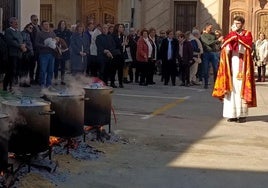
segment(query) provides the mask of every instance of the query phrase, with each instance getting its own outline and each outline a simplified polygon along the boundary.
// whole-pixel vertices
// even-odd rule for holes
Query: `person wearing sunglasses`
[[[30,34],[34,52],[34,57],[30,63],[29,68],[30,83],[33,84],[38,84],[39,82],[39,66],[38,59],[39,55],[37,50],[35,46],[35,41],[37,33],[41,31],[41,26],[37,23],[39,23],[39,20],[37,15],[34,14],[30,16],[30,24],[33,26],[32,31]]]
[[[23,52],[21,60],[19,64],[20,70],[19,76],[20,78],[20,82],[19,86],[22,87],[30,87],[30,84],[26,81],[28,81],[28,76],[30,68],[30,64],[33,60],[34,54],[33,49],[33,45],[30,37],[33,30],[33,26],[30,23],[25,26],[23,31],[21,32],[22,34],[24,44],[25,43],[27,51]]]

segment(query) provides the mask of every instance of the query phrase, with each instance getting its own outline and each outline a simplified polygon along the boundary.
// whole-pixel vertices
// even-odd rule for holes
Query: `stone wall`
[[[145,27],[146,28],[154,27],[155,28],[158,30],[164,29],[165,30],[173,27],[172,25],[171,10],[170,12],[171,6],[171,1],[169,0],[159,0],[145,1],[143,0],[141,3],[141,28]]]
[[[205,25],[207,22],[212,23],[215,29],[221,29],[222,27],[222,5],[222,0],[201,0],[198,4],[197,18],[197,24],[201,30]]]
[[[75,23],[77,19],[76,12],[76,0],[40,0],[40,4],[52,4],[52,21],[56,28],[58,23],[61,20],[65,20],[69,26]]]
[[[140,22],[136,26],[139,28],[144,28],[155,27],[158,31],[162,29],[167,30],[165,29],[174,28],[174,3],[181,0],[153,0],[149,1],[143,0],[136,0],[136,10],[140,5],[140,12],[136,12],[140,18]],[[222,26],[222,4],[223,0],[191,0],[197,2],[197,12],[196,10],[197,18],[197,25],[201,30],[207,22],[212,23],[216,29],[220,29]]]

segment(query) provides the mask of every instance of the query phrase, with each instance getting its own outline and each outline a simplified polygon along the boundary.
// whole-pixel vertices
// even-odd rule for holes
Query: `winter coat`
[[[23,45],[23,38],[21,32],[17,30],[16,31],[11,28],[7,28],[5,32],[6,42],[8,46],[9,52],[9,56],[21,57],[22,56],[21,45],[22,43]]]
[[[148,55],[149,51],[148,46],[145,41],[143,37],[140,37],[138,40],[137,44],[137,48],[136,57],[137,61],[142,62],[148,62]]]
[[[81,56],[80,53],[82,51],[88,54],[89,54],[89,50],[90,48],[88,36],[84,34],[80,35],[79,33],[73,33],[70,40],[70,52],[71,70],[73,72],[79,72],[83,73],[85,71],[87,64],[87,55],[85,56]]]

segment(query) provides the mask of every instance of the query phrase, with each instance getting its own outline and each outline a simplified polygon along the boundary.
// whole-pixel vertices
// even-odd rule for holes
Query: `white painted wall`
[[[36,14],[39,18],[40,12],[40,0],[19,0],[18,3],[18,17],[20,24],[21,31],[24,27],[24,26],[30,22],[30,17],[32,14]]]
[[[222,26],[222,10],[223,0],[200,0],[200,11],[197,15],[198,23],[199,23],[199,27],[202,28],[204,27],[206,23],[212,23],[215,29],[220,29]]]

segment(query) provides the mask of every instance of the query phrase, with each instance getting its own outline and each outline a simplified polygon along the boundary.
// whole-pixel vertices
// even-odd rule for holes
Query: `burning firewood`
[[[68,138],[66,145],[64,147],[68,149],[76,149],[78,146],[78,141],[77,143],[76,139],[74,139],[70,138],[69,140]]]
[[[62,141],[63,143],[63,139],[58,137],[50,136],[49,139],[49,146],[52,147],[56,145],[59,145]]]

